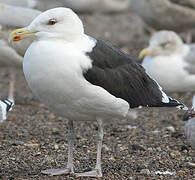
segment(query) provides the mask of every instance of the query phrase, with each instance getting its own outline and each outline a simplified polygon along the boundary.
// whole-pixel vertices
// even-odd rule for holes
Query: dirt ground
[[[184,135],[184,123],[182,119],[183,112],[173,109],[168,111],[159,109],[143,109],[139,110],[137,119],[121,123],[106,124],[104,133],[102,165],[103,179],[130,179],[134,180],[147,179],[169,179],[167,180],[176,179],[195,179],[195,175],[193,167],[189,165],[189,162],[194,162],[194,152],[188,144]],[[64,179],[77,179],[70,175],[50,177],[41,174],[41,170],[52,168],[62,168],[66,166],[67,157],[66,120],[55,115],[41,104],[37,103],[26,83],[22,72],[18,71],[17,75],[16,98],[16,105],[13,110],[9,113],[8,118],[4,123],[0,124],[0,179],[19,180],[28,179],[53,179],[57,180]],[[117,45],[124,50],[136,56],[140,49],[146,45],[149,37],[144,28],[141,20],[132,12],[128,13],[115,15],[82,15],[86,30],[89,34],[102,39],[108,40]],[[86,171],[94,167],[96,158],[95,136],[97,131],[96,123],[84,122],[75,122],[76,140],[74,155],[76,172],[81,172]],[[8,69],[0,69],[0,93],[1,97],[5,97],[7,93],[8,83]],[[173,94],[172,96],[189,105],[192,94]],[[80,178],[83,179],[96,179],[94,178]]]

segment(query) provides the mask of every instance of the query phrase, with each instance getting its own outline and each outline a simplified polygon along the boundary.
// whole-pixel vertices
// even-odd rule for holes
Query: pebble
[[[150,170],[148,169],[143,169],[139,172],[142,174],[148,175],[151,174]]]
[[[188,142],[189,142],[193,149],[195,149],[195,118],[193,118],[189,120],[188,121],[185,125],[185,134],[187,138]]]
[[[40,145],[36,143],[30,143],[28,144],[24,144],[25,146],[33,148],[36,148]]]
[[[56,117],[54,113],[50,113],[48,117],[50,120],[54,120]]]
[[[177,173],[178,175],[183,176],[187,173],[183,170],[179,170]]]
[[[55,151],[56,150],[60,149],[59,148],[59,147],[56,143],[54,146]]]
[[[190,168],[191,167],[195,168],[195,163],[187,162],[187,164]]]
[[[153,133],[151,134],[158,134],[162,131],[157,130],[155,130],[151,132]]]
[[[170,153],[170,155],[172,158],[176,158],[182,155],[181,154],[179,151],[174,151]]]
[[[20,145],[24,145],[24,142],[20,141],[15,141],[11,143],[11,145],[16,146]]]
[[[111,150],[106,144],[105,145],[104,143],[102,147],[105,152],[107,152]]]
[[[127,129],[131,129],[129,130],[133,129],[136,129],[138,127],[135,126],[127,125]]]
[[[56,128],[52,128],[52,134],[55,135],[59,135],[60,133],[58,129]]]
[[[146,147],[145,149],[144,147],[137,144],[133,144],[128,147],[128,151],[130,154],[135,152],[136,151],[141,150],[142,151],[146,151]]]
[[[173,126],[170,126],[166,127],[166,129],[167,130],[173,133],[175,132],[175,128]]]
[[[37,156],[41,155],[41,152],[37,152],[34,156],[36,157]]]

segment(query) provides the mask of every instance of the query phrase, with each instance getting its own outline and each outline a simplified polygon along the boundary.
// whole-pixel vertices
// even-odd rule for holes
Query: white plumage
[[[30,46],[25,55],[23,67],[26,79],[34,94],[38,96],[45,104],[53,109],[57,113],[70,119],[79,120],[95,120],[97,114],[102,114],[102,119],[109,119],[114,116],[115,117],[124,118],[128,111],[129,107],[128,103],[121,99],[116,98],[100,87],[95,86],[86,81],[83,77],[81,68],[86,69],[92,66],[91,60],[81,52],[91,51],[95,45],[94,41],[86,37],[73,42],[55,41],[55,46],[53,39],[49,40],[35,42]],[[79,47],[77,44],[85,44],[86,46]],[[54,88],[50,88],[52,84],[56,84]],[[54,73],[57,69],[58,73]],[[47,93],[45,93],[45,89],[47,89]],[[95,107],[90,109],[89,107]],[[41,68],[46,67],[48,68]]]

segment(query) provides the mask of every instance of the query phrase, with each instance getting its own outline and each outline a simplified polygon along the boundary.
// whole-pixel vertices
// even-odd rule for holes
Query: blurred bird
[[[22,27],[27,25],[37,16],[42,12],[39,11],[34,9],[22,7],[8,5],[6,4],[0,3],[0,10],[1,8],[0,15],[0,23],[2,26],[15,27]]]
[[[0,4],[0,26],[1,24],[0,33],[0,66],[1,68],[6,67],[8,67],[9,71],[9,76],[10,80],[9,83],[8,100],[12,102],[14,105],[14,101],[15,97],[14,96],[16,76],[16,69],[22,69],[22,66],[23,56],[27,48],[33,40],[28,39],[22,42],[15,45],[8,44],[7,38],[9,33],[13,28],[14,27],[19,27],[27,25],[38,15],[41,13],[40,11],[22,7],[14,6],[15,5],[16,1],[7,1],[6,2],[11,4],[11,2],[12,2],[13,6],[1,3]],[[5,108],[6,105],[2,102],[0,105],[3,107],[1,107],[2,113],[0,111],[0,114],[4,114],[0,118],[4,120],[5,118],[6,113]],[[23,1],[21,1],[17,3],[19,4],[20,6]],[[27,1],[25,2],[29,3],[32,1]],[[0,0],[0,2],[5,2],[2,0]]]
[[[193,97],[192,106],[191,110],[186,112],[183,117],[183,120],[186,121],[187,121],[184,128],[185,134],[186,137],[189,143],[194,150],[195,148],[195,94]]]
[[[163,29],[172,30],[179,33],[180,32],[187,32],[187,38],[186,36],[187,41],[190,41],[191,36],[190,38],[189,31],[193,33],[190,35],[195,35],[195,5],[194,0],[182,0],[184,1],[176,0],[132,0],[131,4],[138,14],[144,21],[145,23],[156,30],[161,30]]]
[[[4,100],[0,100],[0,123],[2,123],[5,119],[6,121],[7,116],[7,112],[11,110],[14,104],[13,101],[9,100],[10,99],[6,99]]]
[[[141,106],[150,107],[175,107],[183,109],[185,106],[179,102],[167,96],[159,85],[146,74],[144,69],[130,56],[124,53],[109,43],[96,39],[85,34],[83,24],[79,17],[70,9],[66,8],[56,8],[44,12],[34,19],[30,25],[25,28],[15,30],[10,35],[9,39],[15,41],[19,41],[25,38],[35,36],[36,40],[31,45],[25,53],[23,64],[23,68],[26,79],[33,93],[46,105],[56,113],[68,119],[68,160],[67,167],[63,169],[53,169],[42,171],[42,173],[50,175],[57,175],[71,173],[77,176],[85,176],[102,177],[101,164],[101,154],[103,135],[103,122],[114,121],[120,121],[124,119],[128,119],[128,115],[132,108]],[[74,173],[73,156],[74,133],[73,124],[73,120],[77,121],[81,120],[86,121],[97,121],[98,125],[97,144],[97,156],[95,168],[89,172],[79,173]]]
[[[36,7],[37,5],[37,0],[0,0],[0,3],[6,4],[14,6],[24,7],[28,8],[32,8],[32,9]]]
[[[195,44],[184,44],[182,40],[175,32],[171,31],[159,31],[152,36],[149,42],[148,48],[142,50],[140,54],[140,58],[144,58],[142,65],[146,70],[146,72],[158,82],[163,88],[167,92],[184,92],[195,91]]]

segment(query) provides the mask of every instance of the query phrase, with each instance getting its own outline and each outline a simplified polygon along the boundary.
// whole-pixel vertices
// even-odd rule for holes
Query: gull
[[[0,3],[0,10],[1,8],[0,15],[0,23],[2,26],[15,27],[22,27],[27,25],[37,16],[41,13],[39,10],[37,10],[29,8],[14,6],[2,3]],[[14,17],[13,15],[14,13]]]
[[[14,105],[14,101],[15,81],[15,69],[17,68],[22,69],[22,65],[23,57],[18,54],[12,47],[10,47],[6,41],[2,39],[0,39],[0,64],[1,68],[4,67],[9,67],[9,88],[8,95],[7,99],[1,100],[0,101],[0,122],[2,122],[7,119],[6,118],[7,112],[12,109],[10,108]]]
[[[12,110],[13,105],[14,105],[13,101],[9,100],[10,99],[6,99],[4,100],[0,100],[0,123],[1,123],[6,120],[7,116],[7,112],[11,110]]]
[[[167,96],[159,85],[146,74],[142,66],[136,63],[134,59],[109,43],[96,39],[85,34],[83,24],[79,17],[71,9],[59,7],[45,11],[32,21],[30,25],[24,28],[15,30],[10,34],[9,41],[19,41],[25,38],[35,36],[35,39],[26,52],[24,58],[23,65],[23,69],[27,82],[33,93],[43,103],[56,113],[68,119],[68,161],[66,169],[54,169],[41,171],[42,173],[50,175],[57,175],[71,173],[78,176],[102,177],[101,164],[101,154],[103,135],[103,122],[118,121],[128,118],[128,114],[131,109],[139,106],[154,107],[177,107],[182,109],[186,107],[179,102]],[[73,148],[74,136],[73,121],[97,121],[98,125],[97,144],[97,155],[96,166],[92,171],[81,173],[74,173],[73,156]]]
[[[195,149],[195,110],[194,112],[195,108],[195,96],[194,94],[192,102],[192,106],[191,110],[188,111],[184,114],[183,119],[184,121],[188,121],[185,124],[184,129],[185,135],[187,139],[187,140],[193,149]]]
[[[184,92],[195,91],[195,44],[184,44],[182,40],[175,32],[163,30],[156,33],[150,39],[148,48],[142,50],[140,54],[140,58],[144,58],[142,65],[146,70],[146,72],[158,82],[163,88],[167,92]]]
[[[0,31],[0,66],[1,68],[6,67],[8,66],[10,79],[9,80],[9,88],[8,95],[7,99],[0,101],[0,122],[2,122],[6,119],[6,115],[9,109],[10,110],[12,109],[11,108],[7,108],[9,104],[6,104],[6,102],[10,102],[11,103],[11,107],[14,105],[14,101],[15,97],[14,96],[16,76],[16,69],[22,69],[22,66],[23,56],[27,48],[31,43],[33,41],[26,40],[13,46],[9,44],[8,43],[7,39],[8,33],[9,32],[11,28],[16,27],[26,26],[28,24],[38,15],[41,13],[40,11],[31,9],[30,8],[18,7],[12,6],[15,5],[16,1],[6,1],[7,4],[3,4],[6,3],[2,0],[0,0],[0,26],[1,24]],[[21,6],[23,2],[24,4],[22,5],[26,5],[24,1],[21,1],[17,3]],[[30,0],[26,2],[30,7],[30,2],[35,2]],[[13,5],[7,5],[11,3]]]

